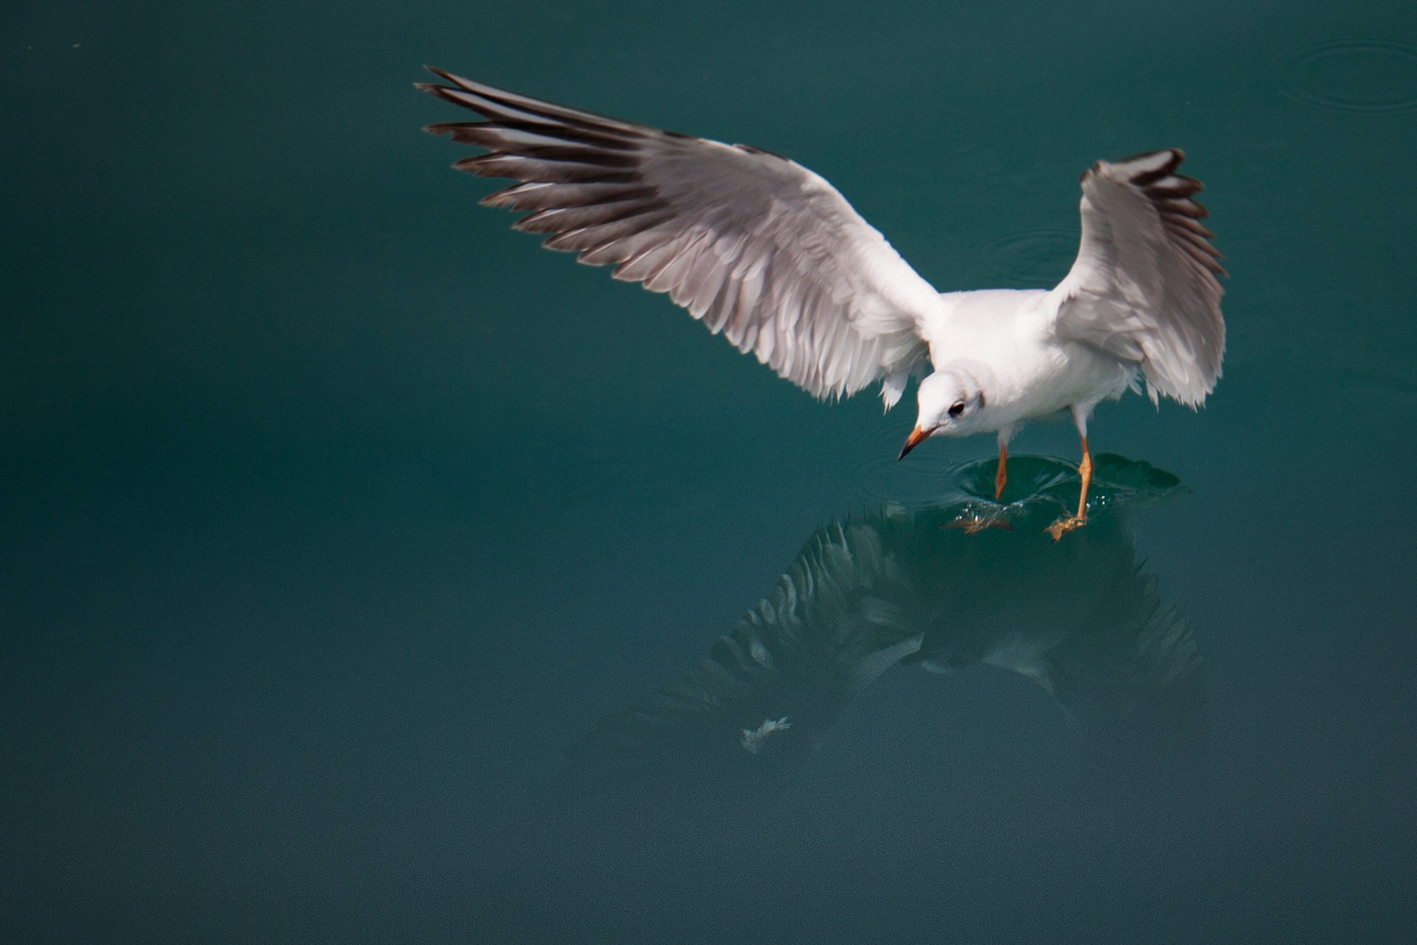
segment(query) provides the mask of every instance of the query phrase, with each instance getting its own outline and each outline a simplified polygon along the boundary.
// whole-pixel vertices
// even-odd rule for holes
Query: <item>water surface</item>
[[[1407,4],[381,4],[10,4],[0,17],[5,309],[0,328],[0,929],[22,941],[895,942],[899,941],[1400,941],[1413,925],[1417,780],[1416,493],[1417,363],[1410,159],[1417,141],[1417,13]],[[1201,413],[1130,397],[1093,418],[1092,444],[1175,474],[1190,494],[1131,515],[1120,539],[1186,621],[1204,668],[1205,779],[1176,796],[1104,783],[1049,692],[1018,672],[973,663],[945,676],[892,667],[850,701],[785,783],[710,812],[674,800],[653,819],[591,812],[572,824],[536,814],[577,741],[644,696],[688,676],[822,527],[940,503],[950,467],[991,455],[990,438],[930,444],[894,462],[914,415],[865,396],[834,406],[814,402],[656,297],[538,248],[475,201],[495,187],[446,169],[464,150],[417,130],[455,115],[412,89],[423,63],[606,114],[784,153],[826,176],[939,289],[1050,285],[1066,272],[1077,227],[1076,175],[1093,161],[1171,145],[1186,150],[1228,267],[1226,376]],[[1071,429],[1040,425],[1018,437],[1018,453],[1075,459]]]

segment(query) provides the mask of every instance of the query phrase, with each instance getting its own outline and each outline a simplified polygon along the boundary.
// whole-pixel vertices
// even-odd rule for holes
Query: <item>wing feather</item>
[[[432,69],[445,83],[419,86],[434,96],[477,113],[484,121],[437,123],[426,130],[490,152],[460,160],[453,167],[481,176],[510,178],[519,182],[482,199],[483,204],[531,213],[513,225],[519,230],[547,235],[546,248],[577,253],[584,264],[614,266],[613,277],[668,295],[714,332],[818,398],[849,396],[876,380],[903,376],[927,356],[919,328],[927,316],[941,311],[939,296],[828,182],[800,165],[767,152],[642,127],[496,89]],[[900,397],[899,384],[882,387],[888,407]]]
[[[1202,404],[1220,376],[1225,343],[1225,327],[1219,304],[1223,291],[1217,277],[1225,274],[1211,240],[1214,235],[1198,221],[1208,217],[1206,209],[1191,198],[1202,190],[1201,182],[1175,173],[1185,156],[1175,149],[1141,155],[1116,163],[1098,162],[1082,176],[1082,239],[1078,257],[1067,277],[1052,291],[1058,303],[1058,336],[1089,344],[1121,359],[1134,362],[1146,378],[1153,402],[1162,394],[1190,406]]]

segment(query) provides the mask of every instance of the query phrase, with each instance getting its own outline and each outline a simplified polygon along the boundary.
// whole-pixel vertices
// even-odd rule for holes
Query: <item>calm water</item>
[[[1417,255],[1417,8],[1410,4],[340,4],[8,4],[0,12],[0,286],[0,934],[29,942],[643,942],[1398,941],[1417,919],[1417,488]],[[464,150],[417,131],[453,110],[411,90],[423,63],[616,116],[785,153],[828,177],[940,289],[1053,284],[1067,269],[1077,236],[1077,174],[1092,161],[1170,145],[1186,149],[1228,265],[1226,376],[1202,413],[1130,397],[1093,418],[1093,446],[1175,473],[1184,486],[1079,533],[1071,556],[1040,557],[1021,528],[970,544],[929,517],[991,438],[931,443],[895,464],[914,409],[814,402],[656,297],[543,250],[475,201],[494,187],[446,169]],[[927,586],[942,628],[924,647],[944,674],[889,668],[853,701],[823,664],[797,671],[795,697],[837,700],[790,731],[821,743],[763,778],[746,777],[738,731],[778,711],[766,704],[710,718],[717,742],[661,737],[653,765],[597,743],[597,721],[690,674],[821,528],[845,521],[897,545]],[[1115,607],[1112,629],[1077,623],[1083,698],[1054,700],[1030,678],[976,661],[1000,609],[1081,614],[1081,599]],[[1139,701],[1085,673],[1125,672],[1143,585],[1097,577],[1136,559],[1188,625],[1184,699]],[[1076,458],[1068,426],[1033,426],[1015,452]]]

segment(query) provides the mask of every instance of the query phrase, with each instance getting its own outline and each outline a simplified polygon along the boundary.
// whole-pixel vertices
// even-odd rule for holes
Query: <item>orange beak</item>
[[[906,441],[898,457],[898,460],[902,459],[920,443],[930,435],[928,431],[923,430],[917,426],[912,431]]]

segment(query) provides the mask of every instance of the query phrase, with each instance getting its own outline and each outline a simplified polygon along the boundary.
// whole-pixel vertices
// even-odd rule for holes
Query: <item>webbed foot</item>
[[[962,529],[966,535],[974,535],[986,530],[995,528],[1007,531],[1012,531],[1012,525],[1004,515],[1000,513],[988,514],[982,514],[976,510],[967,510],[962,512],[952,521],[940,527],[947,528],[955,528]]]
[[[1051,536],[1054,543],[1060,540],[1063,535],[1082,527],[1087,523],[1087,518],[1074,515],[1070,515],[1059,519],[1043,530]]]

